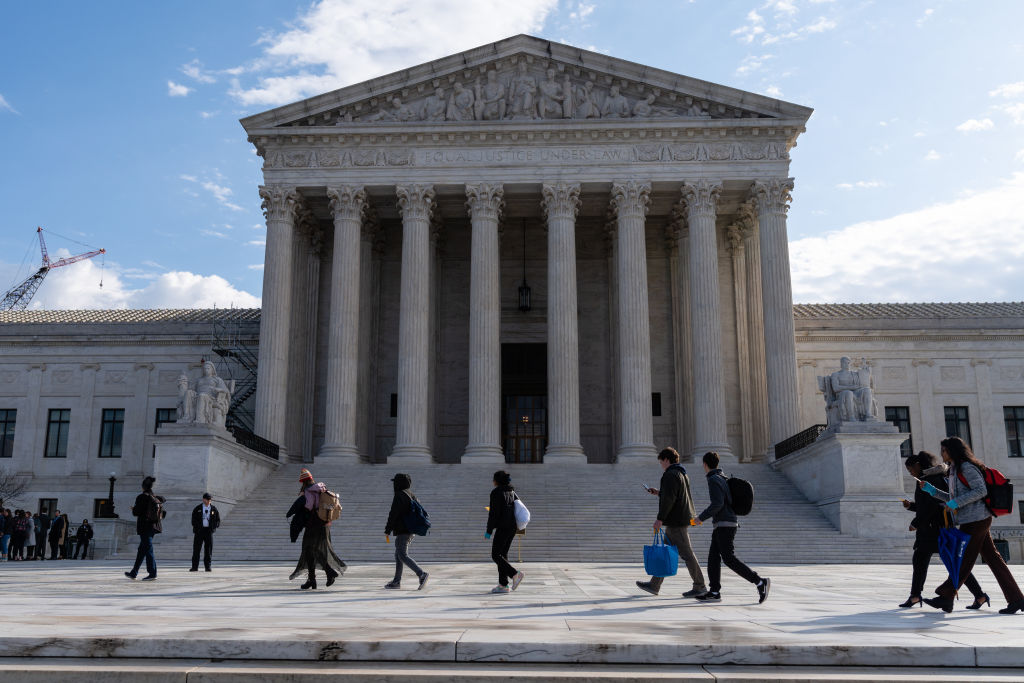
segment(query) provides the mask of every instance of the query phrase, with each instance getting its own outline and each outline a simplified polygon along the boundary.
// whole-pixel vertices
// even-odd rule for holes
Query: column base
[[[693,447],[692,455],[693,461],[699,464],[703,461],[703,455],[708,452],[713,451],[719,454],[721,461],[729,461],[736,462],[737,460],[731,449],[731,446],[725,441],[720,443],[714,443],[698,444]]]
[[[657,455],[657,451],[652,443],[637,443],[621,445],[616,455],[616,462],[635,461],[644,461],[653,462]]]
[[[361,458],[355,445],[323,444],[315,457],[315,462],[331,461],[332,462],[360,462]]]
[[[544,453],[543,460],[543,464],[587,464],[587,459],[583,451],[582,446],[573,444],[563,444],[549,445]]]
[[[396,445],[387,458],[387,464],[394,464],[399,463],[408,464],[429,464],[433,462],[429,447],[425,445]]]
[[[501,447],[494,445],[478,444],[476,445],[468,445],[463,454],[461,461],[462,464],[505,464],[505,457]]]

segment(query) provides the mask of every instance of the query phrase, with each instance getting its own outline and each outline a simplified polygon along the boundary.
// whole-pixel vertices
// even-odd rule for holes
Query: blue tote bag
[[[676,575],[678,568],[678,551],[676,546],[666,544],[664,531],[660,530],[655,534],[652,545],[644,545],[644,564],[646,573],[651,576],[658,577],[666,577]]]

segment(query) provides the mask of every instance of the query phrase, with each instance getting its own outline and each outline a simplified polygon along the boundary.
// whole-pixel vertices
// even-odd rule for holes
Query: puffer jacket
[[[980,521],[992,516],[983,500],[987,493],[987,489],[982,471],[976,466],[970,463],[965,463],[961,466],[960,471],[966,481],[966,486],[957,475],[955,466],[951,467],[946,478],[947,491],[937,490],[932,496],[943,501],[955,500],[958,506],[954,511],[954,518],[957,525]]]
[[[711,517],[714,527],[738,527],[737,517],[731,506],[731,497],[726,477],[719,467],[708,472],[706,477],[709,489],[710,503],[706,509],[700,514],[699,518],[702,522]]]

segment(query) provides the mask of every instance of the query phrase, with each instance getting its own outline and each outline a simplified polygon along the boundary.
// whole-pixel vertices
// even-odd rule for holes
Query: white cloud
[[[918,27],[922,27],[933,15],[935,10],[932,8],[927,8],[921,17],[917,19],[915,23]]]
[[[781,89],[774,85],[770,85],[763,90],[764,94],[770,97],[777,98],[781,98],[783,95]]]
[[[1,93],[0,96],[0,110],[8,111],[15,114],[20,114],[5,98]]]
[[[752,73],[761,69],[765,62],[773,58],[773,54],[765,54],[763,55],[749,55],[744,57],[736,71],[736,75],[743,76]]]
[[[1017,152],[1015,156],[1015,160],[1018,162],[1024,162],[1024,148],[1023,148]]]
[[[585,22],[588,17],[593,13],[596,7],[595,3],[590,3],[579,1],[575,10],[570,12],[569,16],[570,20],[578,22]]]
[[[199,115],[204,119],[208,119],[213,117],[220,113],[218,111],[211,111],[213,112],[205,111],[200,111]]]
[[[839,23],[834,19],[822,15],[807,23],[801,24],[798,20],[799,8],[793,0],[768,0],[761,7],[761,13],[756,9],[748,11],[743,24],[731,32],[742,43],[750,44],[756,41],[763,45],[769,45],[803,39],[810,35],[822,33],[836,29]],[[772,19],[770,23],[765,19],[765,13],[771,13]]]
[[[183,97],[188,95],[193,90],[185,85],[178,84],[173,81],[169,80],[167,81],[168,95],[172,97]]]
[[[994,122],[988,118],[983,119],[970,119],[956,126],[956,130],[963,132],[977,132],[992,129],[994,126]]]
[[[824,17],[820,17],[816,20],[800,29],[805,33],[820,33],[834,29],[838,26],[837,22],[833,20]]]
[[[996,108],[1012,117],[1014,125],[1024,125],[1024,102],[999,105]]]
[[[202,64],[197,58],[181,67],[182,73],[196,81],[202,83],[211,84],[216,82],[217,78],[210,72],[204,69]]]
[[[821,236],[795,240],[790,244],[795,302],[931,301],[994,301],[1019,299],[1024,286],[1024,240],[1007,238],[1020,232],[1020,217],[1024,211],[1024,171],[995,186],[960,199],[883,219],[858,223]]]
[[[926,133],[922,131],[918,131],[914,133],[913,137],[916,138],[921,138],[926,137]]]
[[[764,20],[762,16],[755,10],[750,10],[746,17],[746,23],[731,32],[731,35],[736,35],[741,42],[749,44],[753,42],[757,36],[765,33]]]
[[[872,189],[886,186],[884,182],[876,180],[869,180],[867,181],[858,181],[851,183],[847,182],[836,184],[837,189]]]
[[[234,211],[245,211],[242,207],[230,201],[233,191],[227,187],[210,180],[200,180],[196,176],[185,174],[181,174],[179,178],[188,182],[198,185],[210,193],[218,203],[225,207]],[[218,172],[218,179],[220,175]]]
[[[1017,82],[1003,84],[988,92],[988,94],[993,97],[1000,96],[1007,98],[1024,95],[1024,81],[1019,81]]]
[[[264,264],[252,264],[247,266],[249,270],[254,270],[263,271],[264,269]]]
[[[320,0],[293,21],[289,30],[262,37],[263,56],[242,70],[236,69],[229,93],[245,106],[270,106],[282,104],[337,88],[519,33],[539,31],[551,10],[557,6],[557,0],[520,0],[510,3],[500,0],[477,0],[471,10],[459,0],[441,0],[434,2],[415,2],[411,0]],[[257,83],[243,82],[247,70],[257,76]]]
[[[929,161],[936,161],[942,158],[940,154],[934,149],[932,149],[924,156],[924,160]]]
[[[159,273],[132,268],[123,268],[107,260],[102,273],[103,287],[99,287],[102,268],[95,258],[51,271],[30,304],[32,309],[91,309],[160,308],[259,307],[259,297],[238,289],[219,275],[203,275],[185,271],[172,271]],[[13,277],[14,266],[0,263],[0,274],[6,282],[8,273]],[[65,249],[59,249],[56,256],[66,256],[70,253]]]
[[[202,235],[207,236],[226,239],[229,236],[225,233],[209,229],[203,229],[200,231]]]
[[[265,247],[267,241],[263,240],[251,240],[245,243],[250,246],[254,246]]]

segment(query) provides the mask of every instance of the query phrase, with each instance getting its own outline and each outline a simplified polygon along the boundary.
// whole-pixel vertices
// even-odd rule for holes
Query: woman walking
[[[429,577],[428,573],[422,570],[414,560],[409,556],[408,551],[414,535],[408,528],[405,520],[411,508],[411,501],[417,499],[411,491],[411,475],[399,473],[392,479],[394,495],[385,530],[386,537],[395,534],[395,552],[396,568],[393,580],[383,587],[387,589],[400,589],[404,565],[418,576],[418,590],[422,590],[425,586]]]
[[[928,482],[922,482],[918,485],[928,494],[945,502],[946,506],[953,511],[960,529],[970,535],[963,557],[960,573],[961,583],[970,574],[979,554],[993,573],[1009,605],[998,611],[1003,614],[1013,614],[1024,609],[1024,596],[999,552],[995,548],[990,532],[992,516],[984,502],[987,490],[984,475],[985,467],[974,455],[969,446],[960,438],[952,437],[941,441],[941,453],[943,461],[950,464],[947,480],[947,491],[941,491]],[[954,594],[959,587],[948,578],[937,588],[938,597],[923,599],[928,605],[948,612],[952,612]]]
[[[490,593],[508,593],[512,590],[516,590],[524,577],[524,573],[515,569],[508,561],[507,555],[517,530],[515,515],[515,502],[517,496],[511,484],[510,474],[502,470],[495,472],[493,479],[493,489],[490,494],[490,504],[485,538],[492,539],[492,560],[496,563],[498,571],[498,583]],[[508,583],[511,578],[511,589]]]
[[[938,552],[938,534],[944,523],[944,505],[918,487],[914,494],[914,502],[903,500],[903,507],[916,514],[910,524],[910,530],[916,532],[912,562],[913,570],[912,585],[909,598],[899,607],[906,608],[923,605],[922,594],[930,562],[934,554]],[[926,481],[939,490],[945,490],[945,476],[949,467],[935,456],[925,450],[908,456],[905,462],[906,470],[916,479]],[[976,599],[967,609],[979,609],[985,604],[990,604],[989,596],[984,593],[973,574],[967,574],[964,584]]]
[[[292,542],[297,538],[296,528],[304,530],[300,557],[295,569],[290,576],[291,581],[306,572],[307,580],[301,585],[301,589],[317,589],[315,572],[318,566],[326,573],[326,586],[331,586],[339,575],[345,572],[346,565],[334,552],[331,542],[330,521],[322,520],[318,513],[321,494],[328,491],[323,483],[316,483],[308,469],[303,468],[300,473],[300,491],[298,499],[293,503],[286,516],[296,516],[292,523]]]

